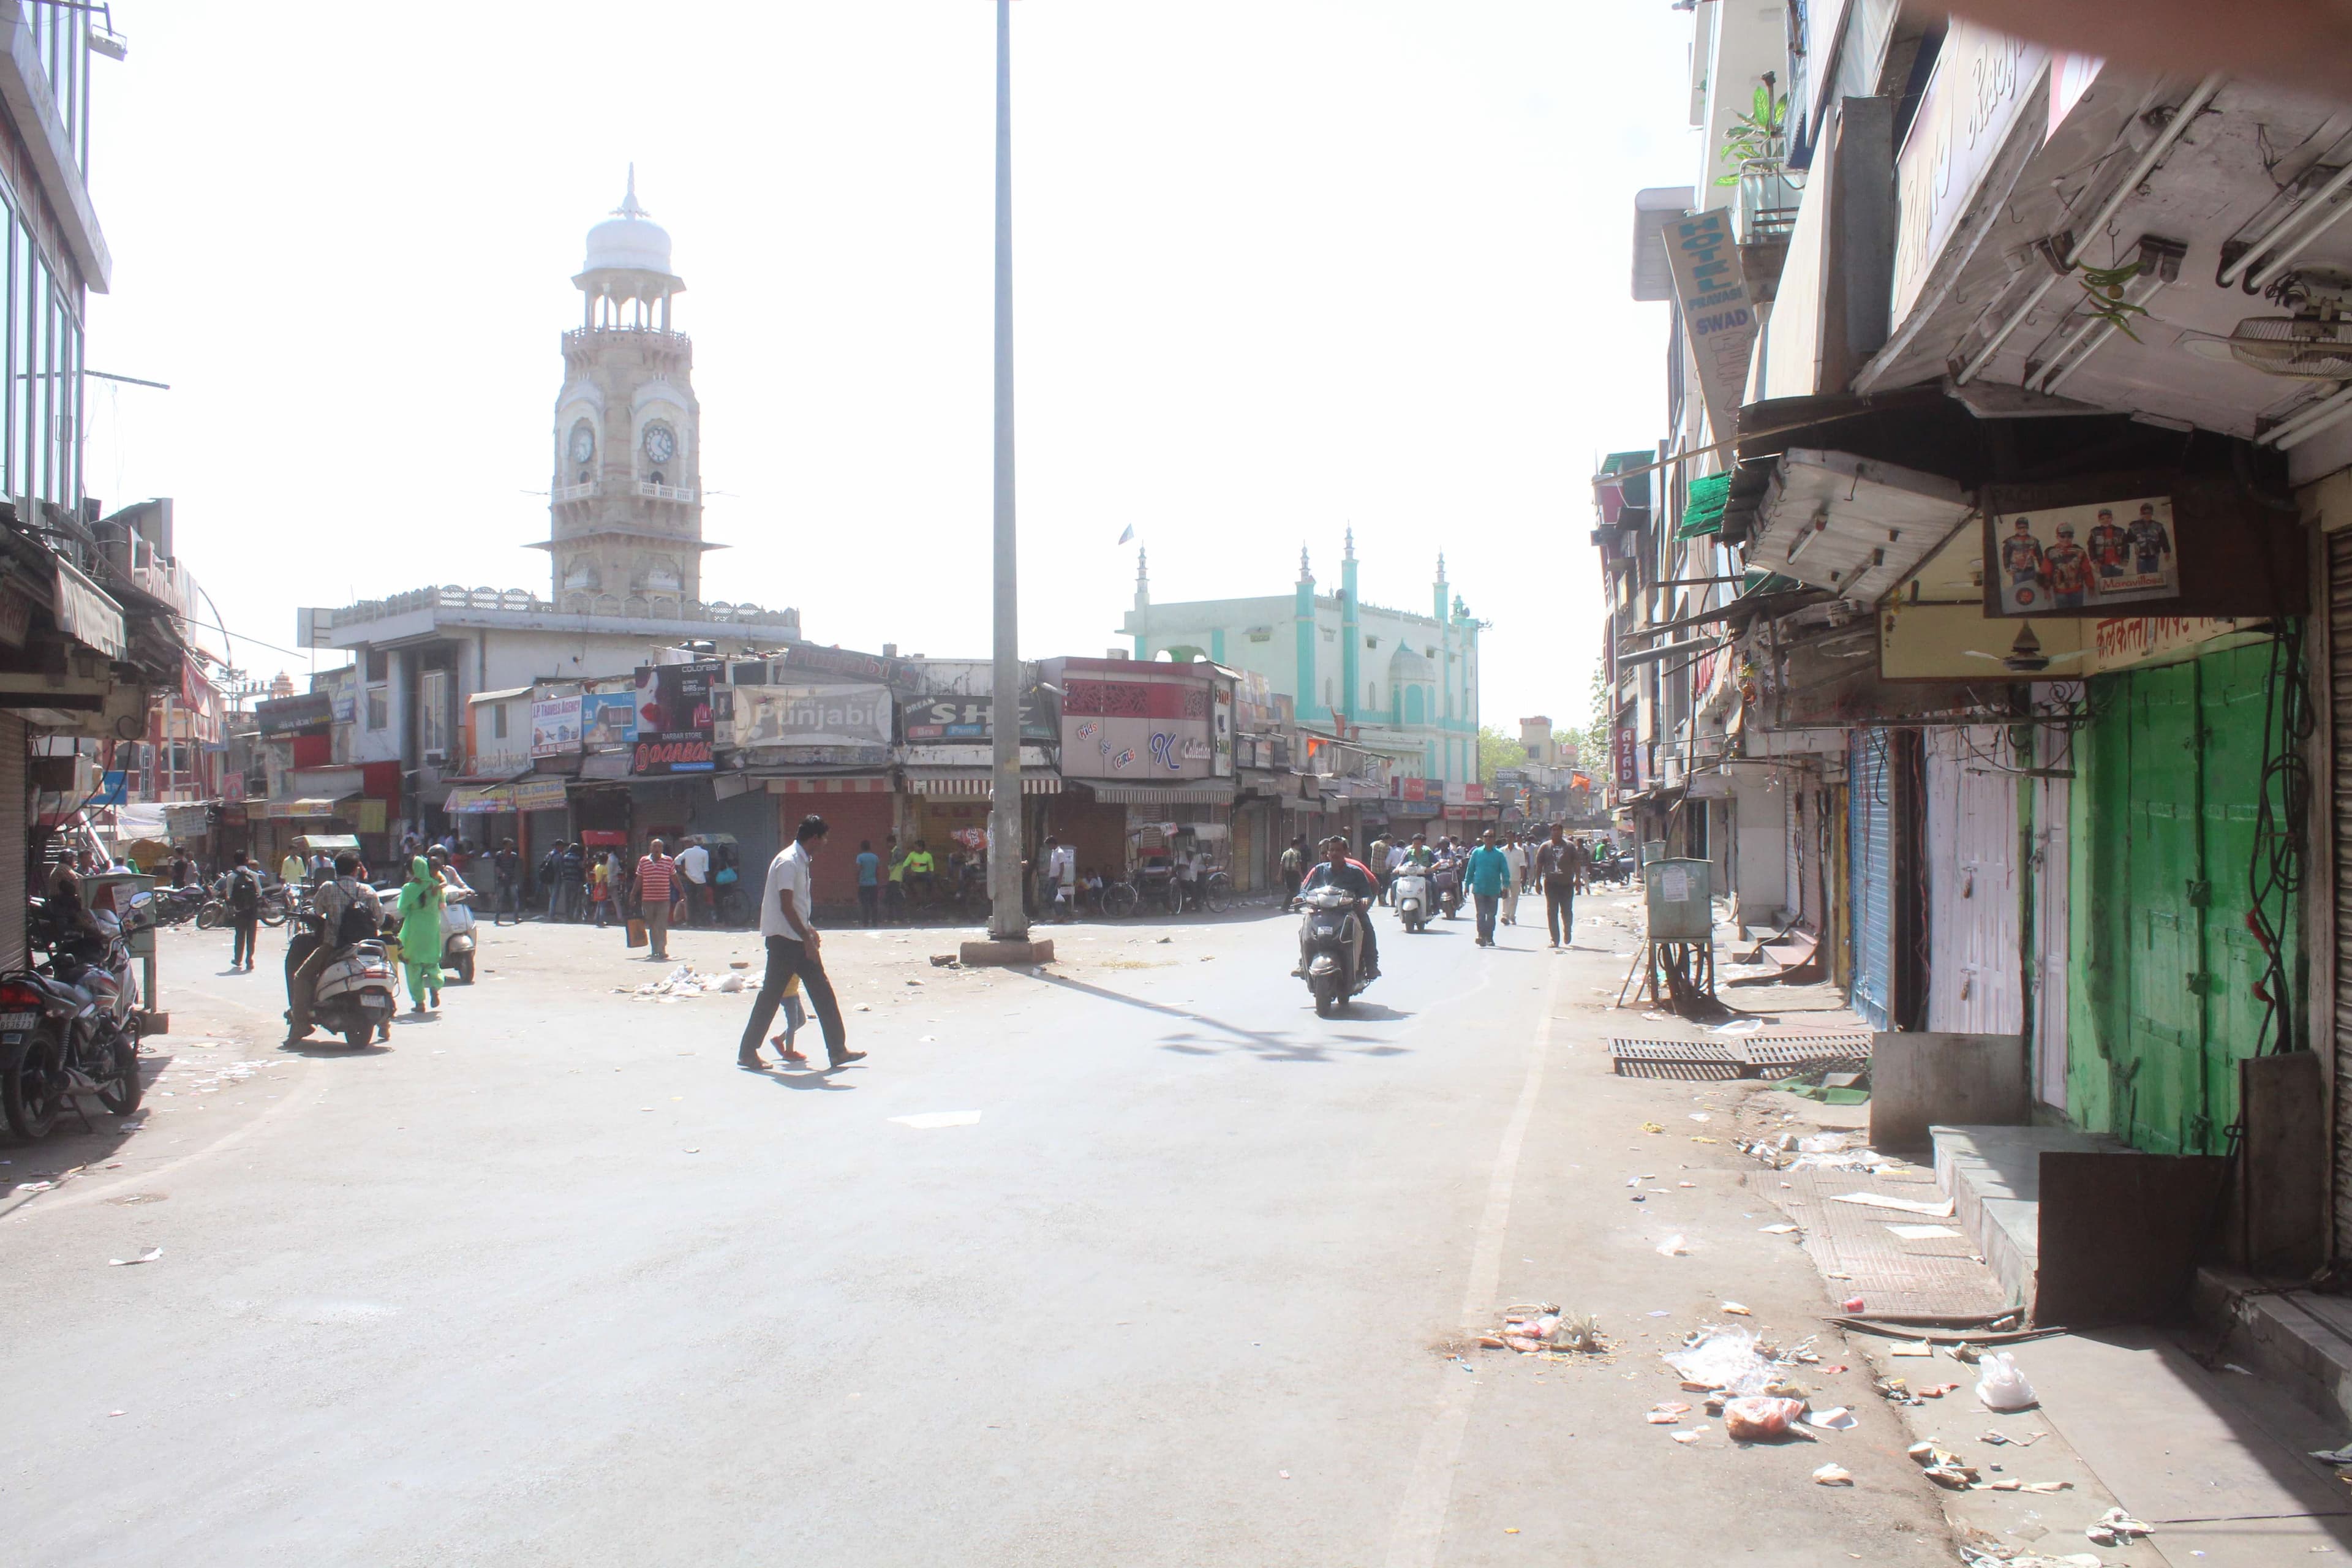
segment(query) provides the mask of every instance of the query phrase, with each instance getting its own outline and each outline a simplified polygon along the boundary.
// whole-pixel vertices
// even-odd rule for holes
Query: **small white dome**
[[[1391,682],[1433,681],[1435,677],[1434,668],[1427,658],[1406,644],[1400,643],[1391,657],[1389,666],[1389,677]]]
[[[624,202],[612,216],[589,230],[584,270],[622,269],[667,274],[671,272],[671,238],[664,228],[653,222],[635,198],[633,164]]]

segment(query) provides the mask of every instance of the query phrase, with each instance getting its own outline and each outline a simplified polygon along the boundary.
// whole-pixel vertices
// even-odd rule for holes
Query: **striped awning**
[[[1207,805],[1230,804],[1234,798],[1234,786],[1230,781],[1164,784],[1146,784],[1080,780],[1099,802],[1135,805]]]
[[[888,775],[877,773],[866,774],[835,774],[810,776],[768,776],[762,781],[768,793],[802,795],[887,794],[891,790]]]
[[[927,796],[992,796],[994,772],[988,767],[908,767],[903,770],[908,789]],[[1025,769],[1022,780],[1023,795],[1050,795],[1061,793],[1062,778],[1049,770]]]

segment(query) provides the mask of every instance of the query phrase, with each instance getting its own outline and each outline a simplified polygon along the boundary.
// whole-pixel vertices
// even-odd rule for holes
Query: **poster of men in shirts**
[[[2000,614],[2011,616],[2105,612],[2110,606],[2177,598],[2180,590],[2170,498],[2158,497],[1996,515],[1988,532]]]

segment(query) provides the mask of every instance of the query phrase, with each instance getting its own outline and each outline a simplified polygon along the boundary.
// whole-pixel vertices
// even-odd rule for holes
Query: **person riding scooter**
[[[320,945],[289,975],[289,1045],[298,1043],[310,1037],[318,978],[330,963],[358,942],[377,940],[383,924],[381,903],[375,889],[360,879],[360,856],[347,849],[334,857],[332,879],[317,888],[310,910],[319,927]]]
[[[1325,842],[1326,858],[1315,866],[1302,885],[1301,893],[1321,887],[1335,887],[1358,898],[1365,910],[1379,895],[1379,885],[1367,866],[1348,857],[1346,838],[1335,836]],[[1381,973],[1377,946],[1377,933],[1370,919],[1363,921],[1365,980],[1377,978]]]

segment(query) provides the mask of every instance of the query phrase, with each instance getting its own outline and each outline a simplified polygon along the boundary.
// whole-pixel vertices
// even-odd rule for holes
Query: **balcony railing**
[[[453,584],[415,590],[379,600],[365,601],[323,613],[336,628],[434,609],[510,612],[520,614],[583,614],[647,617],[657,611],[663,618],[723,624],[798,626],[796,609],[768,610],[754,605],[694,601],[672,595],[623,596],[606,594],[567,593],[560,605],[521,589],[468,588]]]
[[[556,488],[551,491],[552,500],[559,503],[591,499],[600,494],[602,489],[601,481],[591,481]]]
[[[1793,233],[1803,195],[1802,185],[1784,173],[1749,173],[1741,174],[1737,213],[1739,244],[1751,246],[1788,240]]]
[[[562,342],[566,351],[586,346],[591,342],[609,342],[632,339],[636,345],[649,349],[683,353],[690,352],[691,339],[687,333],[656,329],[598,327],[566,330]]]
[[[639,498],[691,504],[697,500],[697,491],[692,487],[680,487],[640,481],[635,486]]]

